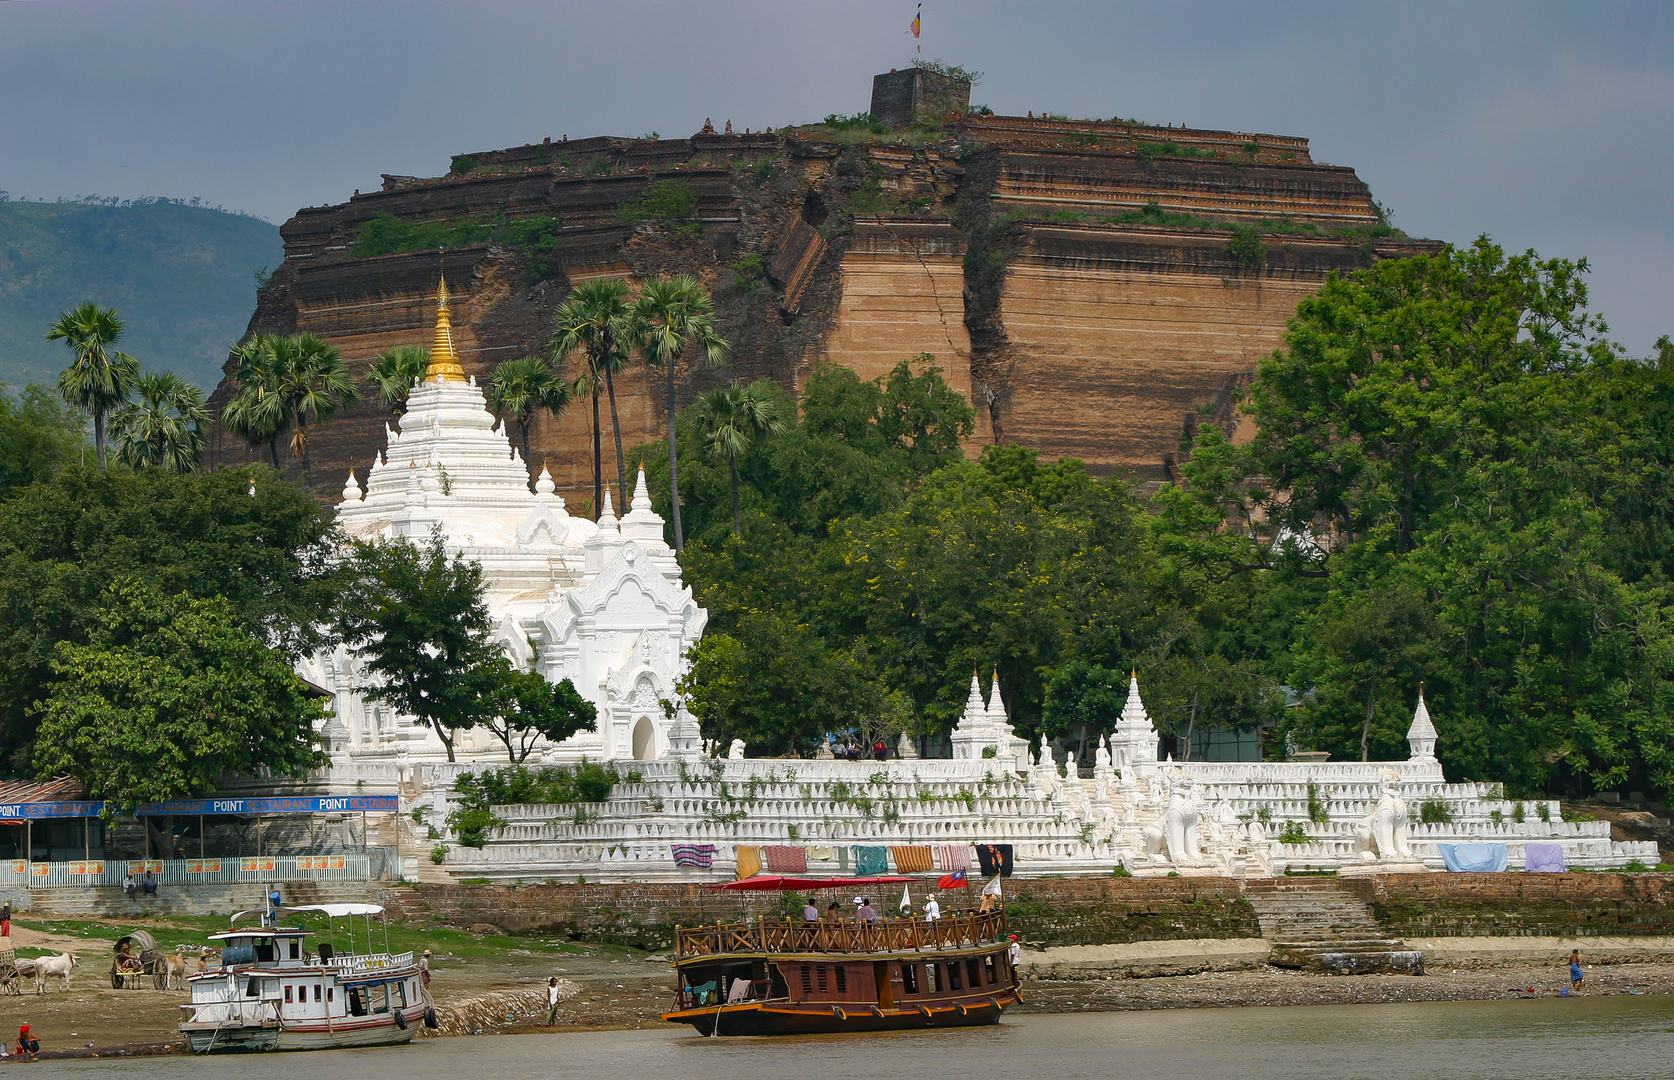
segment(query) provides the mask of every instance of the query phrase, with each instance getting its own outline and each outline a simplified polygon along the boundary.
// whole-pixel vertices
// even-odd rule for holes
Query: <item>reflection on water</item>
[[[94,1080],[218,1080],[232,1073],[242,1080],[457,1080],[467,1070],[485,1072],[496,1080],[552,1080],[555,1076],[610,1080],[675,1080],[687,1076],[737,1080],[835,1080],[868,1075],[906,1080],[1013,1080],[1133,1077],[1150,1080],[1646,1080],[1674,1077],[1674,997],[1608,998],[1187,1010],[1014,1017],[995,1027],[868,1035],[704,1039],[681,1033],[688,1029],[446,1039],[397,1048],[243,1056],[42,1062],[30,1068],[32,1080],[71,1076]]]

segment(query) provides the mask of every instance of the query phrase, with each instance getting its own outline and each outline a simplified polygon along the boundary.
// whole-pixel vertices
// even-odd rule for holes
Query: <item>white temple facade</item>
[[[663,520],[653,511],[642,469],[627,514],[616,518],[608,489],[598,523],[570,515],[544,467],[531,492],[528,468],[487,406],[484,391],[463,375],[453,348],[444,281],[430,368],[410,393],[399,430],[387,428],[387,448],[366,472],[364,487],[351,471],[337,510],[337,526],[358,539],[405,537],[419,543],[438,530],[449,555],[471,559],[482,566],[487,604],[500,640],[513,662],[555,681],[567,678],[598,708],[598,729],[538,750],[531,762],[656,758],[668,751],[671,722],[661,703],[675,700],[686,651],[701,636],[708,616],[684,584],[673,552],[663,539]],[[335,715],[324,731],[334,759],[424,761],[444,758],[444,747],[433,731],[364,698],[368,679],[354,653],[341,647],[315,654],[301,665],[302,675],[333,693]],[[457,751],[465,759],[505,760],[504,747],[485,731],[460,732]]]

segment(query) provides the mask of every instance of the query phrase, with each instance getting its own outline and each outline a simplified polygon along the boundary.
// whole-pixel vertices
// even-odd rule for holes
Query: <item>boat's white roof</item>
[[[355,915],[369,916],[382,914],[385,910],[381,905],[366,903],[337,903],[305,906],[284,906],[282,910],[293,912],[318,912],[334,918]]]

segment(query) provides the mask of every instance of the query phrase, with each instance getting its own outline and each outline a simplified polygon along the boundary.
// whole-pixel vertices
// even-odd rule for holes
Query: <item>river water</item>
[[[1180,1010],[1013,1017],[993,1027],[864,1035],[701,1039],[679,1029],[423,1040],[406,1047],[268,1055],[48,1061],[29,1066],[32,1080],[72,1076],[84,1080],[419,1080],[570,1080],[847,1080],[853,1076],[905,1080],[1057,1080],[1124,1077],[1158,1080],[1662,1080],[1674,1077],[1674,997],[1584,997],[1502,1001]]]

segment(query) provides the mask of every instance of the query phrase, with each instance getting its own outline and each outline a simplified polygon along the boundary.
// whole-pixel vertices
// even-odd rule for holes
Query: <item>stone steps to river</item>
[[[1248,883],[1245,894],[1271,947],[1269,962],[1276,966],[1332,974],[1398,973],[1423,974],[1423,953],[1406,948],[1404,941],[1385,935],[1365,903],[1329,879],[1272,879]]]

